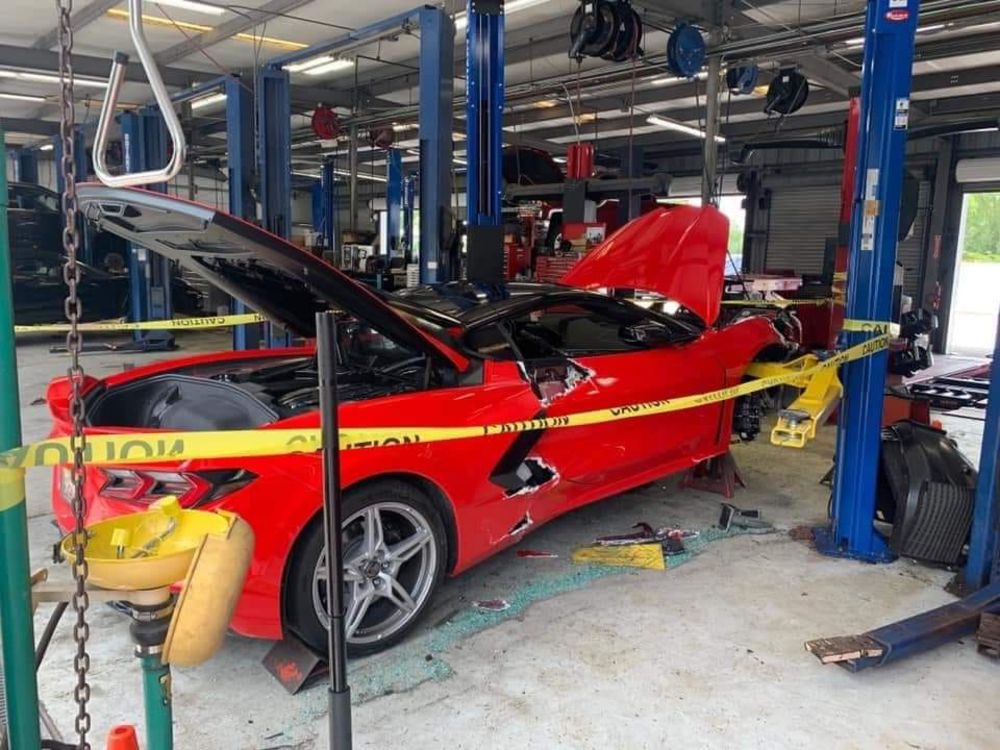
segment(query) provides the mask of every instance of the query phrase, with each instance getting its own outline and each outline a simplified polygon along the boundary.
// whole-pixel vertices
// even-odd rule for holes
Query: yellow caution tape
[[[0,513],[18,505],[25,501],[25,478],[23,469],[13,469],[0,466]]]
[[[208,329],[267,322],[265,317],[255,312],[235,315],[183,318],[137,322],[113,321],[80,324],[78,328],[82,332],[123,331],[145,330]],[[59,332],[67,332],[71,329],[68,324],[50,324],[46,325],[19,325],[14,327],[15,333]]]
[[[816,299],[787,299],[743,300],[723,300],[721,305],[748,307],[768,307],[783,308],[798,306],[825,306],[833,301],[825,297]]]
[[[844,319],[842,327],[842,331],[868,333],[878,335],[890,335],[894,337],[898,337],[900,332],[900,328],[898,324],[887,321],[873,321],[853,319]]]
[[[697,395],[611,407],[561,416],[492,424],[451,427],[400,426],[368,428],[341,428],[339,435],[341,449],[348,450],[494,436],[541,430],[583,426],[667,413],[718,403],[809,377],[824,370],[872,355],[889,347],[889,336],[881,335],[853,346],[811,367],[795,372],[779,374]],[[264,429],[257,430],[194,432],[161,432],[86,436],[85,462],[92,465],[169,462],[197,459],[231,458],[315,452],[322,446],[320,429]],[[39,442],[0,454],[0,467],[26,468],[67,464],[73,460],[68,438],[56,438]]]

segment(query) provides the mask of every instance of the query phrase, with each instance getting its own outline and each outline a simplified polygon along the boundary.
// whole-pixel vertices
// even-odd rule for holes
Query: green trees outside
[[[967,204],[965,222],[964,245],[962,249],[962,261],[967,262],[1000,262],[1000,193],[968,193],[966,197]]]

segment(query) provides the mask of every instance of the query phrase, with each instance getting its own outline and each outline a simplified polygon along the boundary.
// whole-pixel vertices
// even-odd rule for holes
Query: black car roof
[[[569,287],[556,284],[533,282],[514,282],[491,284],[462,281],[453,281],[439,284],[422,285],[397,291],[394,297],[446,316],[465,326],[472,326],[484,319],[500,315],[508,308],[521,307],[526,301],[544,298],[556,293],[580,292]]]

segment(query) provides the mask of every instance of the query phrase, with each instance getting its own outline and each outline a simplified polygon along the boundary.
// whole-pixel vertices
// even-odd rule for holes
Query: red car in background
[[[381,295],[278,237],[212,208],[150,192],[85,185],[78,190],[82,208],[102,229],[167,256],[302,337],[314,337],[314,312],[333,308],[344,312],[338,352],[341,427],[446,426],[525,420],[701,393],[740,382],[751,360],[784,352],[784,341],[766,319],[749,317],[724,327],[712,327],[719,313],[728,222],[716,209],[679,206],[659,209],[627,225],[575,267],[564,286],[523,283],[489,289],[462,282],[411,289],[400,295]],[[727,451],[733,430],[751,438],[757,429],[757,413],[747,401],[727,401],[690,410],[594,425],[435,443],[396,445],[342,453],[348,642],[352,654],[374,651],[399,641],[415,625],[443,576],[460,573],[572,508],[614,495]],[[177,495],[185,506],[238,512],[252,527],[257,538],[251,568],[231,625],[238,633],[277,640],[290,630],[319,652],[325,648],[326,613],[321,502],[321,459],[315,454],[88,468],[85,486],[88,522],[143,509],[164,495]],[[96,434],[134,431],[314,428],[319,426],[316,354],[309,346],[282,350],[223,352],[170,360],[85,383],[87,430]],[[645,289],[676,301],[680,310],[669,316],[587,288]],[[59,378],[48,389],[56,436],[70,430],[67,381]],[[65,474],[60,468],[54,478],[54,512],[63,530],[72,525]]]

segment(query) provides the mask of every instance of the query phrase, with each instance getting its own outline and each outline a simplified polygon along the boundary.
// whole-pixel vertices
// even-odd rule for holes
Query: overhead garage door
[[[769,270],[791,270],[797,273],[821,273],[827,238],[837,238],[840,206],[839,184],[821,185],[790,186],[786,183],[772,189],[770,225],[766,243],[765,268]],[[918,210],[911,235],[899,245],[897,259],[905,267],[904,293],[915,297],[919,295],[924,249],[924,237],[929,211],[930,183],[921,180],[918,199]]]
[[[839,184],[832,183],[828,185],[790,186],[786,184],[772,190],[768,233],[766,243],[765,268],[769,270],[791,270],[797,273],[821,273],[826,239],[837,237],[840,206]]]

